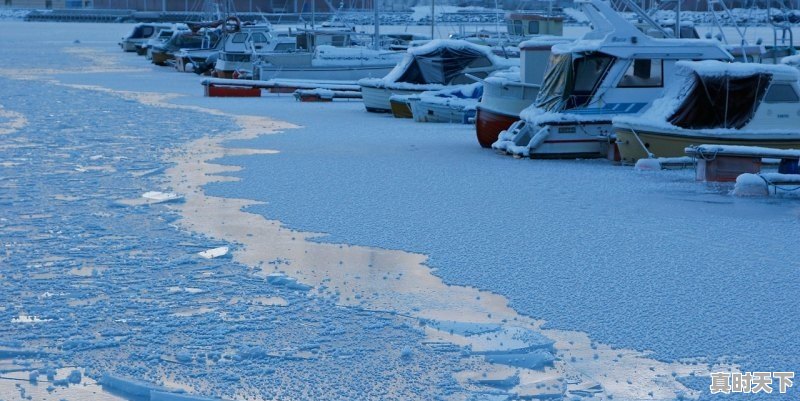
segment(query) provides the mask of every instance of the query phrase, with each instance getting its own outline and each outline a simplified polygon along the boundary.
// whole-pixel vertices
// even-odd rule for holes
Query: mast
[[[374,46],[375,50],[380,50],[380,29],[379,12],[380,0],[373,0],[374,22]]]
[[[495,6],[496,11],[495,16],[495,28],[496,32],[495,33],[498,39],[500,38],[499,25],[499,20],[500,14],[498,0],[495,0],[494,4]]]
[[[681,5],[682,1],[681,0],[677,0],[676,3],[676,20],[675,37],[679,39],[681,38]]]
[[[316,0],[311,0],[311,26],[313,30],[315,27],[315,16],[316,4]]]
[[[431,0],[431,40],[435,40],[435,0]]]

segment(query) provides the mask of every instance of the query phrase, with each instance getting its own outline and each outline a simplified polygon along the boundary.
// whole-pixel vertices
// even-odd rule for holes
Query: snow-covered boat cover
[[[739,77],[744,77],[753,76],[759,74],[767,74],[775,76],[785,74],[789,77],[795,77],[794,79],[800,78],[800,71],[787,65],[764,64],[758,63],[728,63],[710,60],[704,61],[680,61],[675,64],[680,69],[684,69],[706,77],[720,76]]]
[[[465,110],[474,110],[476,107],[483,92],[483,84],[479,82],[467,85],[459,85],[454,87],[436,91],[427,91],[420,94],[419,97],[421,102],[454,107]]]
[[[451,40],[435,40],[417,48],[410,48],[403,59],[383,78],[369,78],[360,80],[359,84],[377,87],[390,87],[398,89],[440,89],[448,85],[453,84],[455,80],[464,76],[469,68],[488,68],[493,70],[511,67],[518,64],[518,60],[505,59],[495,55],[489,47],[481,46],[461,40]]]
[[[654,101],[652,107],[640,116],[620,116],[613,119],[615,125],[645,127],[665,130],[690,129],[710,135],[724,135],[743,129],[752,119],[772,80],[796,81],[800,76],[800,71],[785,65],[774,65],[751,63],[728,63],[708,60],[695,62],[689,61],[676,62],[676,78],[662,97]],[[787,129],[796,131],[798,127],[787,127]]]

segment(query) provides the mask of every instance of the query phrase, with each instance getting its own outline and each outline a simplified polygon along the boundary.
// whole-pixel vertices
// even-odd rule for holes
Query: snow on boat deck
[[[42,83],[0,79],[6,97],[0,103],[29,120],[1,143],[10,160],[31,170],[3,165],[3,234],[12,235],[13,252],[4,255],[0,279],[10,287],[0,295],[21,299],[0,310],[0,320],[26,315],[53,320],[2,329],[9,346],[49,349],[61,343],[63,351],[39,364],[77,363],[101,374],[110,372],[156,383],[187,383],[203,394],[229,397],[262,396],[414,399],[482,391],[471,386],[488,369],[482,359],[429,349],[440,341],[462,347],[480,342],[448,331],[415,329],[420,319],[486,324],[522,327],[556,341],[557,368],[579,373],[587,390],[597,381],[615,399],[673,398],[692,394],[672,377],[705,372],[707,364],[732,361],[750,370],[798,370],[800,353],[795,343],[784,342],[800,329],[796,314],[763,313],[763,309],[798,311],[796,246],[790,234],[797,225],[798,204],[790,199],[736,199],[692,182],[693,172],[645,174],[595,161],[536,161],[503,159],[476,146],[470,127],[417,124],[365,113],[360,103],[300,104],[287,95],[256,99],[202,99],[197,76],[148,67],[141,58],[120,53],[111,42],[80,40],[48,44],[57,49],[91,45],[93,50],[67,51],[84,57],[36,71],[45,54],[1,71],[5,77],[44,79]],[[154,190],[182,193],[186,199],[180,204],[127,207],[108,200],[133,199]],[[74,282],[59,275],[86,262],[101,265],[97,273]],[[233,258],[197,259],[197,251],[233,244]],[[559,374],[523,370],[521,381],[552,384]],[[91,74],[80,73],[82,59],[109,58]],[[388,389],[373,391],[388,370],[401,377]],[[489,376],[512,382],[516,370],[495,367]],[[297,279],[270,286],[269,274],[277,270]],[[55,187],[58,204],[42,196],[42,182]],[[92,299],[88,308],[72,308],[58,300]],[[284,307],[238,300],[284,298]],[[163,177],[158,172],[166,155],[176,163]],[[696,390],[707,391],[706,379],[683,381]],[[70,25],[57,28],[79,38],[82,26]],[[66,285],[71,290],[55,297],[39,297]],[[152,364],[174,370],[170,377],[148,367]],[[82,329],[65,330],[53,340],[51,330],[76,326]],[[112,31],[119,26],[90,26],[89,30]],[[205,236],[173,230],[175,223]],[[305,349],[317,350],[312,362],[306,362]],[[52,100],[46,108],[30,92]],[[12,57],[27,55],[8,43]],[[74,170],[76,163],[104,168]],[[90,123],[85,116],[102,104]],[[52,77],[68,87],[45,83]],[[170,292],[171,287],[202,290]],[[64,243],[46,250],[47,241]],[[161,151],[188,143],[170,154]],[[64,233],[52,227],[77,227]],[[223,156],[222,165],[207,162]],[[47,274],[37,281],[25,276]],[[634,350],[653,350],[653,357]],[[179,318],[187,326],[169,324]]]

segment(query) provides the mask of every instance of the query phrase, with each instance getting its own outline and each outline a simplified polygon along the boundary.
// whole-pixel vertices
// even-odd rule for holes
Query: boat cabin
[[[692,39],[666,39],[654,38],[645,34],[612,10],[602,2],[594,2],[584,5],[584,12],[600,14],[590,18],[594,21],[605,21],[607,27],[600,26],[576,42],[556,44],[552,48],[552,54],[534,107],[550,112],[575,111],[584,108],[603,109],[612,114],[620,112],[635,113],[641,110],[661,94],[668,79],[674,75],[676,62],[683,60],[717,60],[732,61],[732,56],[717,41]]]
[[[560,36],[563,35],[563,16],[550,15],[539,13],[510,13],[506,15],[507,31],[510,35],[521,36],[548,35]]]
[[[124,51],[135,51],[143,45],[149,40],[157,36],[161,31],[174,29],[174,24],[166,23],[140,23],[135,25],[129,35],[122,39],[122,40],[119,44]]]
[[[226,36],[223,48],[223,52],[232,53],[248,53],[254,50],[258,51],[265,47],[273,38],[271,26],[267,24],[261,24],[257,25],[242,25],[240,29],[236,32],[229,32]]]

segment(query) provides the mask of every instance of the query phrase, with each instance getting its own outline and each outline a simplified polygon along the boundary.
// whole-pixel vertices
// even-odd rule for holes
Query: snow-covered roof
[[[561,43],[573,42],[576,38],[571,38],[560,36],[543,35],[529,40],[524,41],[519,44],[519,48],[522,50],[539,48],[543,47],[547,47],[549,48],[556,44]]]
[[[705,77],[720,76],[745,77],[760,74],[767,74],[772,75],[774,79],[783,80],[797,80],[800,76],[800,71],[788,65],[779,65],[756,63],[728,63],[711,60],[706,60],[702,61],[680,61],[676,63],[676,67],[680,69],[685,69]]]

